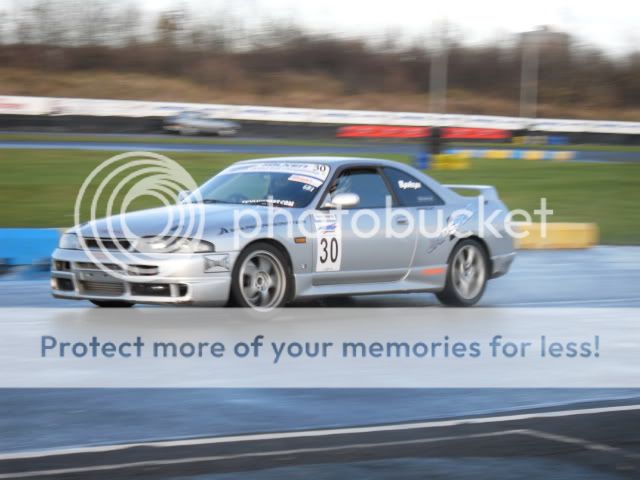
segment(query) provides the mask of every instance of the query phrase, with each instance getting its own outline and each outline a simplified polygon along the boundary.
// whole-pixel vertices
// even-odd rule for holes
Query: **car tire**
[[[445,305],[460,307],[468,307],[477,303],[484,293],[489,275],[489,261],[485,247],[475,239],[464,239],[455,246],[450,256],[448,264],[445,289],[436,294],[439,301]]]
[[[282,307],[292,298],[293,284],[293,277],[289,263],[281,250],[272,244],[264,242],[256,242],[245,249],[236,260],[232,274],[232,281],[230,299],[230,305],[264,311]]]
[[[99,307],[104,308],[128,308],[134,306],[133,302],[122,301],[112,300],[90,300],[90,302]]]

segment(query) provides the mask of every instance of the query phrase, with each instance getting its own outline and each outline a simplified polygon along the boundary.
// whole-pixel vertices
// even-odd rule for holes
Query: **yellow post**
[[[434,170],[458,170],[467,169],[471,167],[471,163],[465,154],[439,154],[433,156],[432,159],[431,165]]]

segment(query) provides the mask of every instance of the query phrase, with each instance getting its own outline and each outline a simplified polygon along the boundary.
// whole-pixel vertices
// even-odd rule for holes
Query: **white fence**
[[[172,115],[185,110],[194,110],[216,118],[272,122],[285,122],[352,125],[359,124],[411,126],[449,126],[473,128],[492,128],[512,130],[527,128],[531,130],[558,132],[586,132],[628,134],[640,134],[640,122],[600,121],[548,119],[477,115],[445,114],[435,114],[411,112],[397,112],[273,107],[238,105],[158,102],[36,97],[0,96],[0,114],[121,116],[128,117],[162,117]]]

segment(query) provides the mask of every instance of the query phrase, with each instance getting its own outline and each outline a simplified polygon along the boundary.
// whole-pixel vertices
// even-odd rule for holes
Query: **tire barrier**
[[[517,146],[530,147],[536,145],[565,145],[569,144],[569,140],[567,136],[555,135],[528,135],[524,136],[514,136],[512,139],[512,143]]]
[[[577,152],[573,151],[534,150],[524,149],[463,149],[455,148],[453,149],[447,149],[445,153],[460,155],[468,159],[489,159],[493,160],[508,159],[537,160],[566,161],[574,160]]]
[[[548,223],[544,226],[538,223],[524,225],[518,225],[517,230],[522,233],[527,232],[526,237],[516,240],[516,247],[519,249],[585,249],[597,245],[599,238],[599,230],[597,224],[593,223]]]
[[[438,154],[432,156],[431,165],[432,170],[462,170],[470,168],[471,166],[470,160],[466,157],[462,155],[456,154]]]

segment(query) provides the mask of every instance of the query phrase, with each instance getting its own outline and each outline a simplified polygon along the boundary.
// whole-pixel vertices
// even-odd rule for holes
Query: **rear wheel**
[[[132,307],[135,303],[125,301],[103,300],[90,300],[90,302],[99,307],[104,308],[127,308]]]
[[[488,269],[489,263],[485,249],[478,241],[471,239],[465,239],[458,243],[453,250],[449,261],[445,289],[435,295],[443,304],[453,306],[471,306],[478,302],[483,295],[488,277]]]
[[[258,310],[268,310],[284,306],[291,297],[292,277],[288,263],[282,252],[273,245],[261,242],[249,246],[240,256],[236,262],[232,277],[231,299],[233,304],[242,307],[252,308]]]

